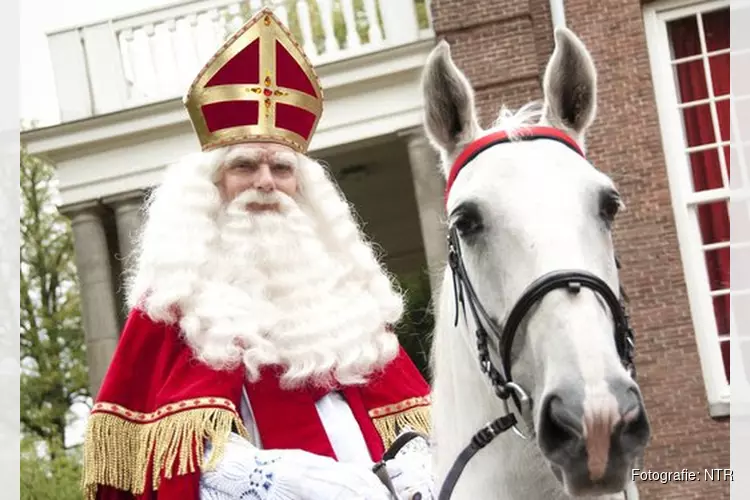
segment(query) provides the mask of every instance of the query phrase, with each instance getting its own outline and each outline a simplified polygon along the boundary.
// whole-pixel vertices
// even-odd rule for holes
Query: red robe
[[[84,488],[89,499],[112,500],[198,500],[200,470],[214,466],[221,456],[230,431],[248,436],[239,413],[243,388],[247,391],[264,448],[296,448],[336,458],[314,404],[324,393],[317,389],[285,390],[280,388],[277,367],[264,368],[259,383],[247,383],[243,365],[233,370],[216,371],[195,359],[192,351],[182,338],[177,325],[155,322],[135,308],[130,314],[90,416],[84,446]],[[402,348],[397,358],[372,377],[368,385],[337,388],[347,401],[359,425],[373,461],[378,461],[404,424],[429,434],[429,387]],[[216,448],[210,463],[204,463],[203,448],[206,439]]]

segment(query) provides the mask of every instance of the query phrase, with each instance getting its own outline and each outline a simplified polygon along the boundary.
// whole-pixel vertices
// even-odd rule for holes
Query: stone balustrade
[[[318,66],[432,37],[426,0],[193,0],[96,23],[63,29],[48,35],[62,122],[66,122],[181,97],[200,68],[226,38],[263,5],[272,7],[276,15],[290,28],[314,64]]]

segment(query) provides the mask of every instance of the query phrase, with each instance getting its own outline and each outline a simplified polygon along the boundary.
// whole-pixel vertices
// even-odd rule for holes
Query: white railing
[[[429,0],[192,0],[165,7],[88,25],[70,28],[49,35],[50,48],[61,111],[62,122],[181,96],[199,69],[225,39],[237,29],[263,5],[273,7],[275,13],[292,31],[314,64],[320,65],[432,36],[429,18]]]

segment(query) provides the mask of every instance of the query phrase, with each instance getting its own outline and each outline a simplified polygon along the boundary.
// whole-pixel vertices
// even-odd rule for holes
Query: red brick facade
[[[729,467],[729,420],[710,418],[689,308],[671,202],[646,45],[641,3],[636,0],[565,0],[566,24],[581,38],[591,52],[598,70],[599,93],[597,118],[587,141],[589,157],[597,167],[612,176],[619,186],[627,206],[615,228],[616,247],[623,265],[622,279],[630,300],[630,311],[637,338],[637,369],[653,428],[653,437],[646,455],[644,469],[655,471],[698,470]],[[475,87],[482,125],[488,126],[503,103],[513,108],[541,97],[540,81],[554,44],[548,0],[431,0],[433,23],[437,38],[450,42],[454,59]],[[729,498],[729,483],[700,481],[690,482],[640,482],[641,497],[648,500]]]

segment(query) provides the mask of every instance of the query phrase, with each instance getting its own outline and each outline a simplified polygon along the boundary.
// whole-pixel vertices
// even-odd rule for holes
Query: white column
[[[119,328],[115,295],[112,279],[112,273],[105,227],[102,219],[103,208],[96,202],[60,208],[60,212],[71,218],[74,239],[75,261],[79,278],[84,331],[87,349],[87,359],[89,371],[89,382],[92,395],[96,395],[110,362],[119,338]]]
[[[447,240],[446,217],[444,205],[444,196],[445,182],[439,170],[439,158],[428,142],[421,129],[406,131],[400,134],[406,140],[420,222],[432,293],[434,303],[436,303],[442,279],[443,271],[447,261]]]
[[[135,262],[133,255],[142,223],[141,209],[143,205],[144,193],[141,189],[105,198],[101,201],[113,210],[115,230],[117,237],[117,247],[113,249],[112,256],[117,274],[114,279],[114,284],[118,310],[118,317],[121,327],[125,324],[129,310],[127,306],[127,297],[126,278]]]
[[[114,211],[118,238],[118,247],[117,258],[125,264],[128,264],[128,258],[132,255],[142,223],[142,215],[141,210],[143,205],[144,193],[142,190],[138,190],[103,199],[103,203],[111,207]]]

